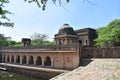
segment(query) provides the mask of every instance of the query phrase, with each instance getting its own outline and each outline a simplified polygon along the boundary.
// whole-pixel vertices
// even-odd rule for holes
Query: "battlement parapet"
[[[12,52],[16,51],[21,52],[22,51],[33,52],[46,51],[76,51],[78,46],[76,45],[78,44],[71,44],[67,45],[59,45],[45,46],[28,46],[22,47],[24,46],[18,47],[2,47],[0,48],[0,52]]]

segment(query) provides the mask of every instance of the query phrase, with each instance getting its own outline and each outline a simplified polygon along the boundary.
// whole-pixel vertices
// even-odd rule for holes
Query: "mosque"
[[[81,47],[84,46],[93,46],[94,42],[94,39],[97,38],[97,34],[95,29],[89,28],[87,28],[75,30],[68,24],[64,24],[59,30],[57,34],[56,33],[54,38],[55,42],[55,45],[51,46],[42,46],[36,47],[30,46],[32,40],[24,38],[22,40],[23,46],[21,47],[14,47],[4,48],[0,48],[0,62],[8,63],[13,64],[17,64],[29,66],[32,65],[41,67],[45,67],[61,69],[73,69],[77,68],[80,64],[80,61],[82,52]]]

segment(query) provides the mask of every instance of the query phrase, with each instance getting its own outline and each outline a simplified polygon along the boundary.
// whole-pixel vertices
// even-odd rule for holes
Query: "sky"
[[[23,1],[25,0],[10,0],[10,3],[6,5],[6,7],[5,8],[15,14],[7,15],[14,23],[15,24],[13,28],[5,27],[0,27],[0,33],[5,35],[7,37],[12,37],[12,40],[19,41],[21,41],[22,38],[28,38],[35,33],[47,34],[49,38],[47,39],[53,41],[54,39],[54,35],[57,34],[60,28],[63,24],[68,23],[74,30],[78,29],[87,28],[92,28],[96,29],[98,28],[106,25],[111,21],[115,19],[120,19],[120,0],[89,0],[92,4],[88,2],[87,1],[87,0],[70,0],[69,4],[68,2],[67,4],[64,0],[60,0],[63,1],[62,4],[61,8],[57,3],[56,5],[52,3],[52,0],[49,0],[45,11],[43,11],[34,3],[30,4]]]

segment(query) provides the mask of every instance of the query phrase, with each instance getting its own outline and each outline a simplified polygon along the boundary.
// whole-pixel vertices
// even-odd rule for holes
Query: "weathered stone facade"
[[[97,36],[96,32],[94,29],[88,28],[77,30],[73,30],[73,28],[68,25],[70,24],[64,24],[57,34],[55,34],[55,39],[56,45],[52,46],[44,46],[34,47],[30,46],[30,40],[28,39],[23,39],[22,41],[24,45],[24,47],[18,47],[0,48],[0,62],[15,64],[31,65],[33,65],[41,67],[55,68],[64,69],[73,69],[77,67],[79,67],[81,57],[82,58],[120,58],[120,47],[114,47],[104,48],[88,47],[86,46],[91,46],[93,45],[93,41]],[[27,45],[29,46],[26,46]]]
[[[60,46],[51,46],[47,47],[49,46],[43,47],[44,46],[38,47],[27,47],[11,48],[2,48],[0,52],[1,54],[1,58],[2,62],[16,64],[30,65],[34,65],[42,67],[56,68],[65,69],[73,69],[79,66],[79,58],[80,58],[78,50],[80,48],[75,45],[62,45]]]
[[[56,45],[67,44],[78,44],[88,46],[93,46],[94,42],[94,39],[98,37],[95,29],[87,28],[76,30],[72,30],[74,29],[70,26],[68,25],[70,24],[65,24],[58,30],[60,31],[56,34],[55,35],[55,39]]]
[[[84,47],[83,49],[83,53],[81,57],[82,58],[120,58],[120,47],[116,46],[118,47],[112,46],[110,47],[105,47],[101,48],[93,47]]]

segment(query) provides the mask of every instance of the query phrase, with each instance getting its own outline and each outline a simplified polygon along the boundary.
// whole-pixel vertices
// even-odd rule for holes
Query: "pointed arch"
[[[14,63],[14,55],[12,55],[11,58],[11,63]]]
[[[2,61],[2,54],[0,54],[0,64]]]
[[[29,58],[29,62],[28,63],[30,64],[34,64],[34,60],[33,56],[30,56]]]
[[[51,59],[48,55],[45,59],[44,64],[46,66],[51,66]]]
[[[40,56],[38,56],[36,61],[36,65],[42,65],[42,60]]]
[[[26,64],[27,63],[27,59],[25,55],[22,57],[22,64]]]
[[[16,57],[16,63],[20,63],[20,56],[18,54]]]
[[[6,55],[4,55],[3,58],[3,62],[7,62],[4,60],[6,59]]]
[[[10,62],[10,57],[11,56],[7,55],[7,62]]]

